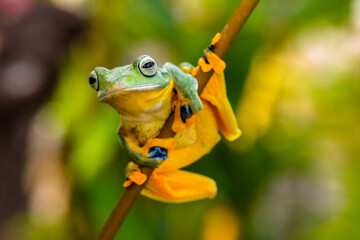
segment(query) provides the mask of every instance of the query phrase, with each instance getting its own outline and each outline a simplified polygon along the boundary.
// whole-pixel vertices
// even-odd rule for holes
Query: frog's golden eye
[[[92,71],[89,76],[89,82],[90,86],[96,90],[97,92],[99,89],[99,83],[97,75],[95,71]]]
[[[146,77],[152,77],[156,74],[157,70],[157,66],[156,62],[152,58],[148,56],[144,56],[139,62],[138,64],[138,68],[141,74],[145,76]]]

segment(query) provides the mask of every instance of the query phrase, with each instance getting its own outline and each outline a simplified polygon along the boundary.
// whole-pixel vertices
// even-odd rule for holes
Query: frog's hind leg
[[[215,181],[210,178],[206,177],[202,175],[186,171],[180,170],[170,172],[162,173],[157,173],[155,170],[142,191],[141,194],[148,197],[159,201],[177,203],[197,200],[207,198],[211,198],[215,197],[217,189]]]
[[[225,79],[223,73],[214,73],[203,91],[201,95],[201,99],[206,101],[210,103],[213,107],[216,118],[217,119],[218,127],[222,133],[225,138],[231,141],[237,139],[241,135],[241,131],[238,127],[236,118],[231,106],[227,97],[226,90]]]
[[[220,141],[220,135],[218,134],[217,121],[211,105],[208,102],[204,101],[204,108],[197,114],[197,118],[196,123],[185,131],[176,134],[174,138],[176,141],[176,149],[169,149],[168,154],[168,158],[157,168],[157,172],[160,173],[171,172],[189,165],[198,160],[203,156],[211,151],[214,146]],[[158,141],[164,141],[168,139],[161,139]],[[157,146],[163,147],[160,143]]]

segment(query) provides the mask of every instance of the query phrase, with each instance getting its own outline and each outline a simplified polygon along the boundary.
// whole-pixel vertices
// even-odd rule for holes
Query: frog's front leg
[[[137,185],[141,185],[146,182],[147,176],[141,172],[139,165],[152,167],[157,168],[164,160],[168,158],[168,151],[173,151],[176,144],[174,138],[166,139],[159,139],[155,138],[148,141],[150,142],[141,147],[137,147],[133,148],[131,147],[135,139],[130,137],[126,137],[119,134],[121,142],[125,149],[131,161],[128,165],[126,171],[126,180],[123,186],[126,187],[130,186],[134,181]],[[144,158],[142,152],[147,153]]]
[[[131,161],[139,165],[144,166],[148,166],[156,168],[166,159],[168,158],[168,150],[175,148],[175,141],[170,139],[169,140],[163,139],[151,139],[145,145],[140,144],[136,137],[131,134],[126,132],[119,129],[118,133],[120,140],[120,142]]]
[[[186,110],[191,113],[194,114],[201,110],[203,107],[202,103],[197,92],[198,88],[198,84],[196,78],[194,77],[190,74],[186,73],[174,64],[168,62],[164,64],[165,68],[169,71],[177,88],[185,99],[189,100],[188,106],[189,105],[191,109],[191,111]]]

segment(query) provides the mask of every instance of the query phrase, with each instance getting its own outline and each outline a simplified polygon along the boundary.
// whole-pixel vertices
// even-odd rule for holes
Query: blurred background
[[[243,136],[233,143],[221,141],[211,153],[186,169],[212,177],[218,184],[218,196],[214,199],[181,204],[169,204],[154,201],[140,196],[115,239],[128,239],[269,240],[296,239],[317,240],[360,239],[360,4],[360,0],[293,0],[261,1],[225,57],[227,65],[225,72],[229,99],[236,113]],[[239,0],[151,0],[53,0],[47,1],[25,0],[0,0],[0,239],[11,240],[46,239],[50,240],[71,239],[94,239],[123,191],[124,169],[128,161],[118,142],[116,131],[120,118],[112,108],[98,102],[96,92],[88,85],[88,75],[95,66],[113,67],[131,63],[141,54],[151,55],[161,66],[166,60],[176,64],[185,61],[195,64],[215,33],[220,31],[239,3]]]

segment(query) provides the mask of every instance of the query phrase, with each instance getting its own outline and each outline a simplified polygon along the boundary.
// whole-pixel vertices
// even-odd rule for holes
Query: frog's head
[[[108,103],[120,112],[139,111],[149,110],[154,105],[163,98],[164,91],[169,86],[170,80],[170,76],[164,68],[158,68],[156,62],[150,57],[146,55],[142,55],[135,60],[133,64],[117,67],[111,70],[105,68],[99,67],[96,68],[90,73],[89,80],[90,85],[98,92],[98,99],[102,102]]]

